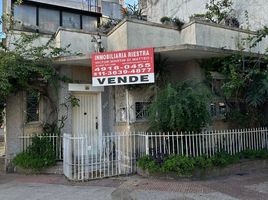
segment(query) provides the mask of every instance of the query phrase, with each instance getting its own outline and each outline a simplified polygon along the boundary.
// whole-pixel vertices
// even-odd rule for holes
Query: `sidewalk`
[[[138,199],[145,200],[163,200],[167,199],[172,200],[216,200],[234,200],[238,199],[247,200],[264,200],[268,199],[268,173],[264,173],[253,174],[237,175],[208,180],[200,181],[178,180],[180,181],[171,180],[145,179],[138,176],[122,177],[91,181],[83,183],[76,183],[67,181],[63,176],[51,175],[34,175],[0,174],[0,199],[13,200],[21,199],[26,200],[79,200],[118,200],[134,200]]]

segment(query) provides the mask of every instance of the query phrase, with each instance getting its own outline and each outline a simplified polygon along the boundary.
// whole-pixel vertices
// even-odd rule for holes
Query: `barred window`
[[[148,111],[149,105],[152,103],[150,102],[136,102],[135,105],[135,112],[136,120],[143,120],[147,119],[148,115]]]
[[[210,113],[211,115],[214,120],[221,120],[226,119],[226,115],[229,109],[228,108],[226,104],[227,103],[221,102],[214,102],[210,104]]]
[[[29,92],[27,92],[26,107],[27,105],[26,112],[26,121],[29,122],[39,121],[39,93]]]

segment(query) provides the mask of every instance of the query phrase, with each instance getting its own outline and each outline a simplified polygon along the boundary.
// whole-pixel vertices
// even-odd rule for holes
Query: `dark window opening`
[[[72,13],[66,12],[62,12],[62,26],[66,28],[71,28],[80,29],[81,27],[81,23],[80,16],[81,15]]]
[[[26,121],[29,122],[39,121],[39,96],[41,96],[37,93],[33,92],[27,92],[26,104]]]
[[[148,102],[136,102],[135,105],[135,112],[136,120],[146,120],[148,117],[148,111],[149,105],[152,103]]]
[[[40,8],[39,11],[39,26],[40,32],[55,32],[58,28],[60,24],[60,12],[56,10],[55,10]]]

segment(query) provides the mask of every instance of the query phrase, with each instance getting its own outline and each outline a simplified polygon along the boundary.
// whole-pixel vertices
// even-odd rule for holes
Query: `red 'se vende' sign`
[[[154,75],[154,52],[153,48],[143,48],[141,49],[137,49],[121,51],[109,52],[100,53],[96,53],[92,55],[92,85],[95,86],[124,85],[131,84],[137,84],[154,83],[155,78]]]

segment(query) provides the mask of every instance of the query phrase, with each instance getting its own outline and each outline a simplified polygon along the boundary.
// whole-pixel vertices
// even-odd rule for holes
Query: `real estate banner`
[[[92,55],[92,85],[95,86],[126,85],[129,84],[139,84],[154,83],[155,79],[154,72],[154,48],[143,48],[141,49],[136,49],[121,51],[110,52],[96,53]]]

